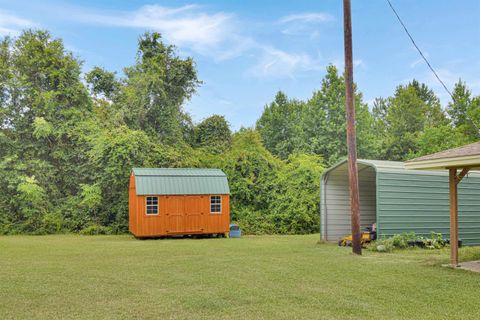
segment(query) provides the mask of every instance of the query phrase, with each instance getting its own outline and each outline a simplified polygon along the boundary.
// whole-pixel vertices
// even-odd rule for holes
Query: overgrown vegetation
[[[121,76],[97,66],[82,76],[80,59],[65,50],[62,40],[54,38],[46,31],[27,30],[16,38],[4,38],[0,44],[0,186],[0,234],[80,232],[85,234],[122,233],[127,231],[128,212],[127,199],[128,178],[132,167],[215,167],[223,169],[228,174],[232,198],[232,218],[241,225],[245,233],[311,233],[319,230],[319,180],[321,171],[346,155],[344,103],[344,81],[335,66],[329,66],[319,88],[308,101],[290,99],[281,91],[265,109],[255,127],[232,133],[229,124],[222,115],[214,115],[196,124],[182,107],[202,83],[198,78],[194,60],[177,55],[175,47],[164,44],[159,33],[146,33],[139,38],[135,64],[125,68]],[[399,86],[392,97],[377,99],[371,112],[362,99],[362,93],[356,92],[359,156],[366,158],[401,160],[479,139],[480,98],[472,96],[465,83],[459,81],[454,90],[455,104],[450,103],[445,111],[432,90],[415,80],[407,85]]]
[[[215,167],[223,169],[229,176],[232,195],[232,219],[240,223],[246,233],[310,233],[319,229],[318,200],[319,177],[324,167],[321,155],[292,154],[282,161],[266,150],[258,132],[252,129],[245,129],[233,134],[224,116],[214,115],[197,124],[192,123],[190,115],[181,108],[200,84],[193,59],[178,57],[175,47],[164,45],[158,33],[147,33],[140,37],[136,64],[126,68],[122,78],[97,66],[85,75],[86,85],[82,80],[80,60],[65,50],[61,39],[54,39],[47,31],[26,31],[16,39],[4,38],[0,48],[0,182],[3,191],[0,195],[0,234],[79,232],[83,234],[123,233],[127,231],[128,203],[127,192],[131,167]]]

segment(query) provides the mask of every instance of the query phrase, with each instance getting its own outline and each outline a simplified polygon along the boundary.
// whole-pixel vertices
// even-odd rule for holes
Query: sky
[[[320,86],[328,65],[333,64],[343,71],[343,9],[341,0],[279,1],[256,0],[228,1],[211,0],[207,1],[136,1],[104,0],[67,1],[49,0],[38,1],[0,0],[0,37],[18,35],[21,30],[27,28],[47,29],[56,37],[63,38],[66,47],[83,61],[83,71],[87,72],[95,65],[122,75],[122,69],[135,63],[138,37],[146,31],[159,31],[166,43],[176,45],[180,57],[192,57],[196,62],[199,79],[204,82],[185,107],[197,122],[213,114],[224,115],[234,130],[254,126],[265,106],[273,100],[277,91],[282,90],[291,98],[308,99]],[[448,104],[448,96],[416,51],[385,0],[352,0],[354,79],[366,102],[371,106],[375,98],[391,96],[398,85],[407,83],[415,78],[431,87],[441,99],[443,105]],[[480,93],[480,0],[453,1],[449,0],[391,0],[413,36],[442,79],[450,89],[460,78],[465,81],[475,95]]]

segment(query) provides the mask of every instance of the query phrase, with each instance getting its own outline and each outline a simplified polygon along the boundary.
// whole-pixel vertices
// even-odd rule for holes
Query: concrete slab
[[[480,272],[480,260],[476,260],[478,261],[473,261],[463,262],[459,264],[458,268],[475,272]]]

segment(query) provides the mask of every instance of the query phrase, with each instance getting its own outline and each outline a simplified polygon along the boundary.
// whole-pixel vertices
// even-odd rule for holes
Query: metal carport
[[[404,162],[369,160],[358,160],[361,224],[362,230],[376,222],[378,236],[386,237],[405,232],[414,232],[419,235],[430,236],[430,232],[440,232],[445,238],[450,238],[449,217],[449,200],[448,173],[440,171],[414,170],[406,170]],[[345,159],[323,172],[321,179],[321,238],[328,241],[337,241],[342,237],[351,233],[347,164]],[[464,245],[480,245],[480,174],[471,173],[459,187],[462,191],[459,200],[459,233]]]

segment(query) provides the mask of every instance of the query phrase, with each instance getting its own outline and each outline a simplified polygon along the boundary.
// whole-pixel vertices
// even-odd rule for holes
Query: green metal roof
[[[226,175],[222,170],[218,169],[175,168],[134,168],[133,173],[135,177],[136,195],[188,195],[211,194],[229,194],[230,192]]]

